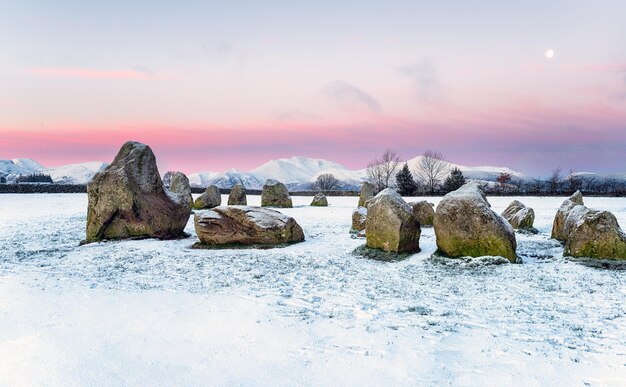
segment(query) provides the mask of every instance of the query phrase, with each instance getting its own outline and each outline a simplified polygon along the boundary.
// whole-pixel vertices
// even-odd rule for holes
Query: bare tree
[[[418,165],[418,170],[416,174],[425,186],[429,193],[433,194],[443,179],[448,174],[449,164],[445,159],[442,153],[437,151],[427,150],[421,159]]]
[[[328,191],[336,189],[339,185],[339,181],[333,174],[329,173],[325,173],[318,176],[314,184],[313,185],[315,189],[322,191]]]
[[[550,176],[548,179],[548,183],[550,191],[550,193],[555,194],[559,192],[562,182],[563,178],[562,177],[562,171],[561,167],[557,167],[552,171]]]
[[[570,170],[569,174],[566,178],[568,189],[571,193],[581,189],[583,184],[582,179],[576,174],[575,170],[571,169]]]
[[[377,192],[378,192],[393,185],[393,180],[400,163],[400,159],[396,152],[391,150],[386,150],[383,154],[380,159],[377,159],[368,163],[367,168],[367,180],[375,187]]]

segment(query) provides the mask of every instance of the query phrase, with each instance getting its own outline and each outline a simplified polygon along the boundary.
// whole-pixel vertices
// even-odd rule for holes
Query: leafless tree
[[[314,184],[313,185],[315,189],[322,191],[328,191],[336,189],[339,185],[339,181],[333,174],[329,173],[325,173],[318,176]]]
[[[378,192],[393,185],[394,181],[393,180],[394,178],[400,163],[400,159],[396,152],[392,150],[386,150],[380,158],[372,161],[367,165],[367,180],[375,187]]]
[[[550,193],[555,194],[559,192],[562,182],[563,178],[562,177],[562,171],[561,167],[557,167],[552,171],[550,176],[548,179],[548,183],[550,191]]]
[[[568,189],[571,193],[581,189],[583,184],[581,177],[577,175],[575,170],[571,169],[570,170],[569,174],[566,178]]]
[[[449,167],[449,163],[445,159],[441,152],[430,150],[426,150],[418,165],[418,169],[415,174],[422,182],[430,194],[434,194],[435,191],[447,174]]]

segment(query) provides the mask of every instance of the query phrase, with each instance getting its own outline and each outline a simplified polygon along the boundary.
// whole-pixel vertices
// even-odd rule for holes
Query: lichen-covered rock
[[[228,199],[228,205],[243,205],[243,206],[247,205],[247,199],[245,187],[240,183],[236,183],[231,189]]]
[[[294,219],[275,210],[257,207],[239,206],[220,206],[207,211],[195,213],[194,223],[197,236],[205,246],[245,245],[264,244],[277,245],[304,241],[304,234],[302,229]]]
[[[374,197],[375,187],[371,184],[368,182],[364,182],[362,186],[361,187],[358,205],[360,207],[367,207],[366,205],[366,201]]]
[[[323,193],[319,193],[315,195],[311,203],[311,206],[328,206],[328,203],[327,198]]]
[[[266,207],[273,207],[292,208],[292,200],[289,194],[288,190],[285,185],[273,179],[268,179],[265,184],[262,191],[261,200],[261,206]]]
[[[178,238],[185,235],[183,230],[189,218],[191,210],[186,195],[168,191],[164,186],[157,168],[155,156],[149,146],[136,142],[127,142],[121,148],[114,160],[104,171],[98,172],[88,184],[88,208],[85,243],[110,239],[139,238],[153,237],[164,239]],[[180,192],[180,186],[176,189]]]
[[[175,194],[180,195],[182,200],[185,200],[188,204],[191,209],[193,206],[193,199],[190,185],[189,181],[187,177],[184,173],[180,172],[175,172],[171,175],[170,186],[170,191]]]
[[[565,229],[565,222],[567,218],[570,211],[577,206],[584,206],[582,194],[580,191],[576,191],[574,194],[564,201],[558,210],[556,214],[554,219],[552,228],[551,237],[560,241],[564,243],[567,239],[568,234]]]
[[[221,205],[221,194],[218,187],[214,185],[210,185],[212,186],[208,186],[204,193],[203,193],[195,200],[194,205],[194,209],[208,209],[216,207]]]
[[[451,257],[461,257],[502,256],[512,262],[516,262],[516,242],[514,230],[508,222],[501,216],[493,211],[482,190],[474,183],[468,183],[457,190],[446,194],[437,206],[434,221],[434,227],[437,245],[441,253]]]
[[[510,223],[513,229],[532,230],[535,217],[535,214],[533,209],[524,205],[524,204],[517,200],[513,200],[501,215]]]
[[[371,200],[367,209],[366,234],[366,243],[367,247],[378,249],[389,252],[395,252],[399,253],[419,251],[419,241],[421,229],[412,209],[395,190],[389,188],[382,191]]]
[[[616,218],[611,212],[589,209],[581,205],[577,205],[574,209],[570,211],[566,220],[565,231],[568,235],[565,245],[564,252],[565,256],[594,258],[601,259],[626,259],[626,235],[620,228]]]
[[[352,214],[352,225],[351,232],[359,234],[363,234],[366,228],[366,223],[368,210],[364,207],[357,207]]]
[[[412,208],[415,215],[421,226],[432,226],[434,221],[435,211],[432,204],[426,201],[420,201],[418,202],[414,202],[408,203]]]

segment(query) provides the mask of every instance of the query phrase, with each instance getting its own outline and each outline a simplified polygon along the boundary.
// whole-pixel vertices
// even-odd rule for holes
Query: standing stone
[[[551,237],[560,241],[564,243],[567,239],[567,233],[565,229],[565,222],[569,214],[569,212],[577,206],[584,206],[582,194],[580,191],[576,191],[576,192],[563,202],[556,214],[554,219],[552,228]]]
[[[194,209],[208,209],[216,207],[221,205],[221,194],[218,187],[214,185],[212,185],[206,188],[206,191],[197,198],[194,203]]]
[[[235,245],[265,244],[276,245],[304,241],[304,234],[302,229],[294,219],[275,210],[263,208],[243,206],[221,206],[208,211],[195,213],[194,222],[196,233],[202,244],[193,247]]]
[[[247,205],[247,201],[246,192],[244,185],[240,183],[236,183],[231,189],[228,200],[228,205],[243,205],[243,206]]]
[[[311,203],[311,206],[328,206],[328,202],[326,197],[323,193],[320,193],[316,194]]]
[[[375,189],[373,185],[368,182],[364,182],[362,186],[360,191],[360,195],[358,205],[360,207],[367,207],[365,202],[369,199],[374,197],[374,195]]]
[[[288,190],[285,185],[273,179],[268,179],[265,184],[262,191],[261,200],[261,207],[273,207],[292,208],[292,200],[289,194]]]
[[[371,200],[367,211],[366,234],[366,243],[367,247],[378,249],[388,252],[402,253],[419,251],[419,240],[421,232],[420,226],[414,214],[412,209],[395,190],[388,188],[382,191]]]
[[[525,206],[524,204],[517,200],[513,200],[501,215],[509,222],[514,229],[529,230],[533,230],[533,225],[535,217],[535,214],[533,209]]]
[[[174,172],[170,178],[170,191],[181,196],[182,200],[186,200],[189,205],[189,208],[193,208],[193,199],[190,184],[188,179],[186,175],[181,172]]]
[[[412,208],[415,215],[421,226],[432,226],[435,214],[435,211],[432,204],[426,201],[420,201],[418,202],[414,202],[408,203]]]
[[[357,207],[352,214],[352,224],[351,233],[364,234],[366,228],[366,224],[368,209],[364,207]]]
[[[618,259],[622,260],[626,259],[626,236],[619,226],[616,218],[611,212],[589,209],[580,205],[570,211],[566,221],[566,227],[568,235],[565,245],[564,252],[565,256],[594,258],[601,259]]]
[[[186,195],[169,192],[165,189],[156,165],[156,159],[149,146],[136,142],[127,142],[121,148],[114,160],[104,171],[98,172],[88,184],[88,208],[85,243],[110,239],[141,238],[151,237],[169,239],[185,236],[184,231],[191,211]]]
[[[437,206],[434,221],[434,228],[438,248],[444,254],[451,257],[468,256],[472,257],[489,256],[501,256],[508,259],[512,262],[516,262],[516,242],[514,230],[504,218],[492,210],[482,190],[474,183],[467,183],[457,190],[446,194]]]

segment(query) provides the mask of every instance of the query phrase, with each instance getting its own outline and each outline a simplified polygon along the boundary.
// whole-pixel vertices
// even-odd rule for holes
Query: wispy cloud
[[[138,67],[134,69],[122,70],[100,69],[93,69],[77,67],[30,67],[23,70],[27,73],[38,77],[64,79],[80,79],[103,80],[139,80],[158,79],[153,73],[142,67]]]
[[[433,60],[426,56],[423,60],[412,65],[400,67],[399,71],[404,75],[411,78],[418,98],[421,102],[431,103],[440,101],[443,96],[443,90],[438,71]]]
[[[330,98],[337,101],[363,107],[373,111],[381,111],[380,103],[370,95],[361,89],[347,82],[338,80],[332,82],[323,89],[323,92]]]

